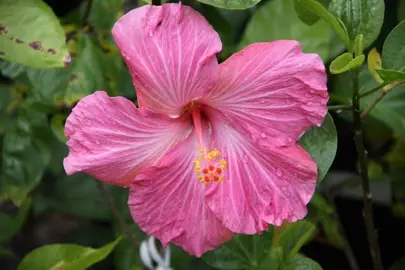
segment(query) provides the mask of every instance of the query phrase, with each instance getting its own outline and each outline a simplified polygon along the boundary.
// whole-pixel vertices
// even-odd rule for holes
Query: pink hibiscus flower
[[[269,224],[280,225],[283,221],[294,222],[304,217],[307,212],[306,206],[313,194],[317,179],[317,165],[296,141],[312,125],[320,125],[327,112],[328,98],[324,65],[318,55],[302,53],[299,42],[286,40],[251,44],[219,65],[215,55],[222,49],[219,36],[202,16],[191,8],[180,4],[165,4],[161,6],[147,5],[130,11],[117,22],[112,31],[115,40],[131,73],[137,93],[139,108],[123,97],[110,97],[104,92],[97,92],[82,99],[73,110],[67,120],[65,133],[69,140],[70,153],[63,163],[67,174],[85,172],[102,181],[130,188],[129,205],[133,218],[143,231],[156,237],[166,246],[171,241],[197,257],[232,238],[233,233],[254,234],[267,230]]]

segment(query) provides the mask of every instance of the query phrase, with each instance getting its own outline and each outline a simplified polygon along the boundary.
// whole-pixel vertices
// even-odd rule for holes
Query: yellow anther
[[[210,151],[206,151],[208,150],[201,147],[196,149],[200,152],[200,155],[196,157],[194,161],[193,160],[194,166],[194,171],[197,176],[198,180],[202,183],[206,184],[215,182],[216,183],[221,183],[224,179],[224,172],[227,167],[227,162],[223,159],[218,160],[218,158],[221,154],[219,150],[215,148]]]

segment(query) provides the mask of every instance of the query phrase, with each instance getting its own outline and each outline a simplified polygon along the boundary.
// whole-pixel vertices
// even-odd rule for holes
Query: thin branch
[[[341,105],[332,105],[328,106],[328,109],[329,111],[334,110],[345,110],[352,109],[352,105],[348,104],[345,104]]]
[[[381,84],[376,87],[372,89],[359,94],[360,99],[361,98],[367,96],[376,92],[387,85],[389,83],[383,83]]]
[[[85,10],[82,21],[82,25],[83,27],[87,25],[89,16],[90,16],[93,0],[88,0],[86,5]]]
[[[377,236],[374,226],[373,210],[372,205],[372,194],[370,188],[368,173],[367,152],[364,145],[363,138],[363,131],[360,112],[360,100],[359,93],[358,74],[359,74],[358,70],[354,70],[352,76],[353,74],[353,94],[352,101],[353,107],[352,111],[353,115],[353,120],[355,132],[355,142],[357,151],[359,158],[360,167],[359,172],[361,176],[362,182],[363,193],[364,209],[364,218],[370,250],[371,256],[373,261],[373,265],[375,270],[382,270],[383,268]]]
[[[131,228],[126,223],[120,214],[115,203],[114,203],[113,199],[110,194],[104,187],[103,183],[100,183],[102,182],[96,180],[97,187],[100,193],[103,198],[107,203],[111,209],[115,218],[118,222],[120,225],[121,231],[125,234],[126,234],[129,240],[136,249],[139,249],[138,244],[134,238],[132,232]]]
[[[364,119],[367,115],[383,98],[394,88],[404,84],[404,82],[392,82],[392,83],[384,85],[380,94],[377,99],[372,102],[361,114],[361,118]]]

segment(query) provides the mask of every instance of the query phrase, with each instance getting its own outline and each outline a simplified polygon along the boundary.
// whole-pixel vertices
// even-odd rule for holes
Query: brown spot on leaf
[[[2,51],[0,51],[0,56],[4,56],[6,54]]]
[[[14,37],[9,37],[9,40],[13,41],[14,39]]]
[[[16,37],[15,42],[19,44],[24,43],[24,41],[18,38],[17,39]]]
[[[7,34],[8,32],[7,28],[4,24],[0,24],[0,34]]]
[[[74,81],[78,79],[78,76],[76,74],[72,73],[71,73],[69,77],[70,81]]]
[[[49,53],[53,55],[57,54],[56,53],[55,49],[51,48],[50,48],[46,51]]]
[[[37,50],[41,50],[42,48],[42,43],[39,41],[34,41],[30,43],[29,44],[29,45],[32,49]]]
[[[64,61],[63,62],[65,67],[69,66],[71,62],[71,57],[72,56],[68,55],[64,58]]]

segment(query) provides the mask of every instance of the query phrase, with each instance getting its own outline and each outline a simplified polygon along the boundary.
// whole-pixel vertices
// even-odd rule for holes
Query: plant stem
[[[110,194],[104,187],[103,183],[99,182],[101,181],[96,180],[97,187],[100,193],[103,198],[107,203],[111,209],[115,218],[118,222],[123,233],[126,234],[129,240],[136,249],[139,249],[138,244],[135,240],[132,233],[131,228],[126,223],[120,214],[115,203],[114,203],[113,199]]]
[[[332,105],[328,106],[328,110],[339,110],[352,109],[352,105],[348,104],[345,104],[341,105]]]
[[[90,16],[91,9],[93,0],[88,0],[86,5],[85,10],[83,17],[82,23],[83,27],[87,25],[89,16]]]
[[[353,91],[352,102],[353,106],[352,110],[353,116],[353,120],[355,132],[355,142],[357,151],[359,158],[360,167],[359,172],[361,176],[362,182],[363,193],[364,209],[364,218],[367,235],[370,248],[370,251],[373,262],[374,270],[383,270],[377,236],[374,226],[374,221],[372,203],[372,196],[370,188],[368,173],[367,152],[364,145],[363,138],[363,132],[360,111],[360,102],[358,78],[358,70],[356,69],[353,73]]]

